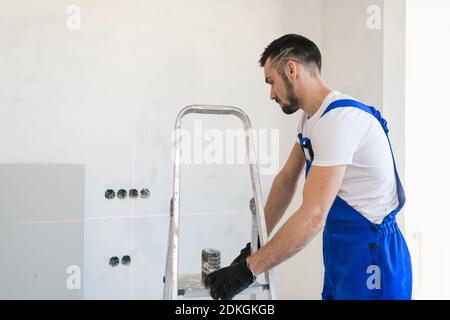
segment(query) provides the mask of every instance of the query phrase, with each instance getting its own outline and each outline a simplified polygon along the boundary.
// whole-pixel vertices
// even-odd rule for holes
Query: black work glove
[[[210,292],[211,296],[214,300],[231,300],[236,295],[245,289],[251,284],[253,283],[256,278],[248,267],[245,259],[238,263],[225,267],[210,274],[205,279],[205,288],[211,288]]]
[[[239,256],[238,256],[232,261],[231,265],[238,263],[244,260],[251,255],[251,244],[252,243],[248,242],[245,248],[243,248],[240,252]],[[258,251],[260,248],[260,244],[259,235],[258,238]]]

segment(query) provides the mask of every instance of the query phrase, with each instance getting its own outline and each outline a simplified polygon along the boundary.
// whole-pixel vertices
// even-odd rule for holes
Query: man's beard
[[[282,109],[285,114],[291,114],[295,112],[300,108],[299,99],[295,96],[293,86],[289,81],[286,75],[283,72],[282,76],[285,86],[287,94],[287,104],[283,105],[282,104]]]

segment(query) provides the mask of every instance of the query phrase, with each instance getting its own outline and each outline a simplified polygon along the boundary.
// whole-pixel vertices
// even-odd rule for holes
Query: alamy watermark
[[[180,143],[180,164],[202,164],[206,165],[221,164],[258,164],[260,175],[275,175],[279,169],[279,129],[251,129],[247,130],[241,129],[229,129],[221,130],[213,128],[204,129],[201,121],[194,121],[193,126],[193,130],[181,129],[172,133],[172,141],[179,139]],[[175,153],[176,149],[174,145],[172,149],[171,159],[173,163],[175,160]]]
[[[366,22],[366,25],[369,30],[380,30],[381,28],[382,22],[381,9],[379,6],[375,5],[371,5],[367,7],[366,12],[368,15]]]
[[[66,285],[67,289],[72,290],[80,290],[81,288],[81,268],[77,265],[69,265],[66,270],[66,273],[70,275],[66,278]]]
[[[379,266],[375,265],[371,265],[367,268],[366,273],[370,275],[367,280],[366,284],[368,289],[370,290],[377,289],[381,289],[381,270]]]
[[[75,5],[71,5],[69,6],[68,6],[66,11],[68,15],[66,21],[66,25],[69,31],[70,30],[77,30],[81,29],[81,9],[79,6]]]

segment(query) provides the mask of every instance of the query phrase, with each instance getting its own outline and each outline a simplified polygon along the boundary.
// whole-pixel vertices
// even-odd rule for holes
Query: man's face
[[[285,114],[291,114],[297,111],[300,107],[299,99],[295,96],[293,85],[286,74],[283,69],[282,75],[278,74],[275,68],[271,66],[271,59],[268,59],[264,66],[265,81],[271,86],[270,95],[270,99],[275,101],[279,104]]]

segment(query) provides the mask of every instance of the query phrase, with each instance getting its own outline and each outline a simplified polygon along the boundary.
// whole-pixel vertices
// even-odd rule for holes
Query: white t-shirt
[[[362,110],[352,107],[335,108],[321,118],[320,117],[330,103],[336,100],[347,99],[355,99],[334,90],[327,95],[318,111],[309,119],[303,119],[308,116],[303,112],[301,116],[297,132],[311,139],[311,143],[314,154],[313,166],[325,166],[348,165],[338,195],[352,207],[373,223],[381,224],[385,216],[398,207],[398,200],[394,168],[389,144],[382,126],[374,116]]]

